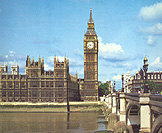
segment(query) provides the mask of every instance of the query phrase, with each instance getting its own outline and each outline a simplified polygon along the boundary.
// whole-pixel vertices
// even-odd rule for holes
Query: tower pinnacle
[[[87,31],[85,35],[96,35],[95,29],[94,26],[94,22],[92,18],[92,9],[90,7],[90,18],[89,18]]]
[[[92,8],[90,8],[90,16],[88,24],[89,23],[94,23],[92,17]]]

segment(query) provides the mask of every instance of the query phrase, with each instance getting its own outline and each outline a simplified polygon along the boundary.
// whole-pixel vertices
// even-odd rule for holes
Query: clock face
[[[88,49],[92,49],[94,47],[94,43],[92,42],[88,42],[87,45]]]

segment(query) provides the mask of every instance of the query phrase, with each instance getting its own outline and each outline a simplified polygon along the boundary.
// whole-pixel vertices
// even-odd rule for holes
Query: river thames
[[[97,120],[98,113],[52,113],[0,113],[0,132],[3,133],[32,133],[30,132],[37,133],[83,133],[89,133],[94,132],[97,128],[98,127],[96,122],[98,119]]]

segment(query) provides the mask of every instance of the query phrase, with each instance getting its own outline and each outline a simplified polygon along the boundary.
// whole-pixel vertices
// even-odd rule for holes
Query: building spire
[[[92,8],[90,8],[90,18],[92,18]]]
[[[90,16],[88,24],[89,23],[94,23],[92,17],[92,8],[90,8]]]
[[[90,7],[90,18],[89,18],[87,32],[86,31],[85,35],[96,35],[95,29],[94,26],[94,22],[92,18],[92,9]]]

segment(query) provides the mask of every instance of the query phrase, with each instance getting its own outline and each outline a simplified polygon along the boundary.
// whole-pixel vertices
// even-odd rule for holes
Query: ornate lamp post
[[[114,82],[113,93],[115,89],[115,81],[114,79]]]
[[[145,55],[143,68],[144,72],[144,93],[148,93],[148,88],[146,86],[146,75],[148,68],[148,62],[147,64],[148,59],[146,57]]]
[[[124,92],[124,74],[122,72],[122,92]]]

